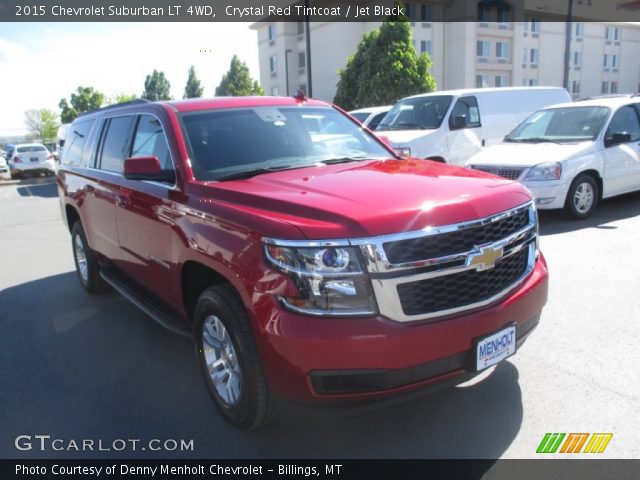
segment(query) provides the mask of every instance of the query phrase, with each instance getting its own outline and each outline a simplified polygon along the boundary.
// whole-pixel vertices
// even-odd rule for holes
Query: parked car
[[[293,98],[265,97],[232,97],[111,106],[77,118],[70,128],[57,178],[62,216],[69,229],[79,283],[90,293],[102,292],[110,285],[167,328],[195,337],[198,361],[208,390],[223,417],[242,428],[254,428],[270,419],[275,397],[320,404],[378,399],[463,382],[514,353],[537,325],[549,290],[546,263],[538,249],[537,218],[531,195],[522,185],[468,169],[397,157],[386,145],[332,105],[300,96]],[[333,126],[330,134],[319,123]]]
[[[4,153],[0,155],[0,179],[4,179],[6,180],[11,179],[11,176],[7,161],[5,156]]]
[[[492,173],[524,183],[534,195],[538,209],[564,209],[571,218],[581,219],[589,217],[595,210],[600,200],[640,189],[640,97],[632,95],[624,97],[594,99],[553,106],[534,113],[505,138],[503,143],[487,149],[469,160],[468,166],[474,169]]]
[[[409,97],[395,104],[376,129],[376,133],[387,138],[400,155],[434,160],[462,166],[474,154],[483,148],[500,142],[515,126],[532,113],[539,109],[552,104],[570,101],[570,96],[564,88],[548,87],[532,87],[514,88],[510,87],[443,91]]]
[[[55,168],[53,156],[44,145],[37,143],[31,143],[27,144],[17,144],[9,161],[9,167],[13,178],[27,174],[40,174],[53,175],[55,172]]]
[[[371,130],[375,130],[387,113],[391,110],[392,105],[386,106],[372,107],[354,110],[349,112],[348,113],[359,121],[364,126]]]

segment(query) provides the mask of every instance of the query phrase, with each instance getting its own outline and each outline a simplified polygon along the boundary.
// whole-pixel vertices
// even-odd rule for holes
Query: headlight
[[[395,152],[400,156],[404,158],[406,157],[410,157],[411,155],[411,149],[408,147],[396,147],[398,148],[394,148]]]
[[[546,163],[540,164],[532,168],[526,176],[524,180],[538,181],[551,180],[557,180],[561,178],[562,168],[561,164],[556,162]]]
[[[364,268],[359,248],[347,246],[331,246],[313,247],[280,245],[277,241],[267,240],[264,245],[265,254],[267,261],[293,279],[300,293],[299,297],[279,297],[284,308],[300,313],[317,316],[348,316],[373,315],[378,312],[368,277]]]

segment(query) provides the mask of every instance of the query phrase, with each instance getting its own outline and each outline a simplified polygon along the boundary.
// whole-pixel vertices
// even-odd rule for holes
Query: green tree
[[[356,52],[350,56],[344,69],[338,70],[339,80],[334,102],[347,110],[372,106],[391,104],[406,96],[434,91],[437,83],[430,73],[431,60],[426,53],[418,54],[413,46],[411,26],[405,17],[386,20],[380,28],[364,34]]]
[[[46,109],[32,109],[25,112],[25,122],[29,130],[33,137],[42,141],[55,141],[58,127],[59,125],[58,116],[54,111]]]
[[[146,76],[145,83],[145,89],[142,95],[142,99],[147,99],[152,101],[171,100],[170,91],[170,83],[166,78],[164,72],[155,70],[153,70],[152,74]]]
[[[135,94],[129,94],[122,92],[118,92],[120,93],[116,93],[110,97],[106,100],[107,105],[112,105],[116,104],[123,103],[135,100],[139,98],[139,96]]]
[[[235,54],[230,63],[230,67],[227,73],[224,74],[219,85],[215,91],[215,96],[237,96],[264,95],[264,91],[257,81],[252,79],[248,68],[245,63],[240,61]]]
[[[195,67],[192,65],[189,69],[188,77],[184,93],[183,98],[198,98],[202,97],[204,88],[201,85],[201,83],[197,76],[195,71]]]
[[[92,87],[85,87],[79,86],[71,96],[69,102],[64,98],[58,103],[62,111],[60,116],[62,123],[70,123],[78,116],[83,113],[89,112],[100,108],[104,102],[105,98],[103,94]]]

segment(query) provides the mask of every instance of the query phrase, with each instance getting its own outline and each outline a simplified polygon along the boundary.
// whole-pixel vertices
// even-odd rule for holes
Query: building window
[[[609,82],[607,81],[603,81],[602,84],[601,93],[604,94],[608,94],[609,92]]]
[[[529,82],[529,86],[537,86],[538,84],[538,80],[536,79],[530,79]]]
[[[536,18],[530,18],[532,19],[526,21],[523,23],[524,31],[526,32],[530,31],[533,33],[539,33],[540,29],[540,23],[538,19]]]
[[[581,66],[582,56],[582,52],[574,52],[573,57],[573,65],[576,66]]]
[[[579,94],[580,92],[580,82],[576,80],[575,79],[572,83],[572,93],[575,94]]]
[[[611,67],[615,69],[619,68],[618,61],[618,55],[614,54],[610,56],[612,60],[611,63]]]
[[[496,42],[496,57],[500,59],[507,59],[509,54],[509,44],[506,42]]]
[[[430,57],[432,53],[432,42],[430,41],[423,41],[425,40],[421,41],[421,53],[427,53]]]
[[[297,22],[297,31],[298,35],[303,35],[305,30],[305,23],[303,22]]]
[[[611,93],[613,94],[617,94],[618,92],[618,82],[616,81],[612,81],[611,84]]]
[[[490,8],[486,6],[479,6],[478,9],[478,21],[483,22],[489,22],[490,20]]]
[[[526,64],[528,63],[529,55],[529,49],[525,48],[523,50],[522,64]]]
[[[274,42],[275,41],[276,33],[276,26],[273,24],[269,24],[268,27],[268,39],[270,42]]]
[[[416,4],[411,2],[406,2],[405,5],[405,13],[408,18],[411,22],[415,22],[416,18]]]
[[[485,58],[489,57],[490,53],[490,42],[488,41],[477,41],[477,56],[480,57]]]
[[[277,56],[271,56],[270,59],[270,73],[273,75],[277,74]]]
[[[575,30],[575,37],[577,38],[581,38],[583,37],[584,25],[582,22],[576,22],[574,32]]]
[[[605,54],[603,58],[603,67],[606,68],[608,67],[609,62],[608,57],[609,59],[609,55]]]
[[[614,40],[616,41],[620,41],[621,37],[621,31],[620,27],[606,27],[606,31],[605,36],[606,36],[606,40],[610,41]]]
[[[306,57],[305,52],[299,52],[298,55],[298,62],[299,70],[304,71],[306,68]]]
[[[487,75],[476,75],[476,88],[485,88],[489,87],[489,79]]]
[[[498,87],[503,87],[508,86],[507,77],[506,75],[496,75],[495,78],[495,86]]]
[[[431,22],[433,17],[433,10],[431,5],[421,5],[421,21],[424,22]]]
[[[510,20],[510,14],[509,10],[502,8],[498,7],[497,12],[497,22],[500,23],[508,23]]]
[[[619,27],[615,27],[614,30],[614,40],[616,41],[620,41],[621,39],[621,28]]]
[[[274,96],[278,96],[279,94],[279,90],[278,86],[272,86],[271,89],[271,95]]]
[[[537,65],[539,61],[539,50],[537,49],[530,49],[530,54],[529,56],[531,65],[532,64]]]

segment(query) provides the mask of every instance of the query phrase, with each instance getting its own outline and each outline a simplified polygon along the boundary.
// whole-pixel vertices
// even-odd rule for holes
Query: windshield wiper
[[[347,156],[343,157],[339,157],[331,158],[324,160],[322,160],[319,162],[328,165],[338,164],[342,163],[355,162],[365,160],[369,157],[367,157],[361,156],[363,157],[350,157]]]
[[[552,143],[559,144],[562,142],[541,137],[530,137],[528,138],[510,139],[506,139],[504,140],[510,142],[529,143]]]
[[[247,170],[228,174],[214,179],[216,181],[223,181],[243,179],[247,179],[259,175],[281,171],[307,167],[308,165],[300,164],[302,165],[290,165],[279,167],[268,168],[264,167]]]

